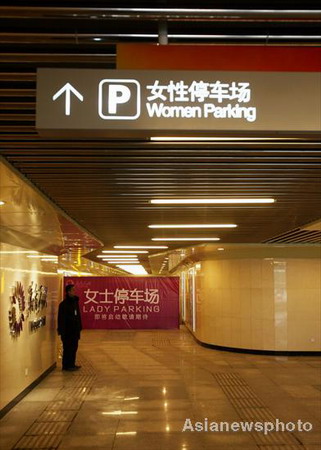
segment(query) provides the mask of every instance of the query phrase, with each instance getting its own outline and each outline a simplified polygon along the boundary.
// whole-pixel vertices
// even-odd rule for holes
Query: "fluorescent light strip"
[[[108,261],[115,261],[117,259],[122,259],[124,261],[138,261],[138,256],[120,256],[122,255],[115,257],[111,257],[107,255],[106,254],[105,258],[101,258],[102,260],[106,259],[104,260],[108,259]]]
[[[108,259],[103,259],[100,261],[115,262],[124,262],[133,263],[133,262],[137,263],[141,262],[137,259],[110,259],[112,260]]]
[[[102,261],[105,263],[114,265],[121,264],[130,264],[130,265],[134,264],[138,265],[141,263],[138,261],[128,261],[119,260],[115,261]]]
[[[96,257],[100,259],[107,258],[137,258],[138,256],[134,254],[135,255],[111,255],[105,254],[107,255],[100,255]]]
[[[27,258],[45,258],[58,259],[58,256],[54,255],[46,255],[42,254],[44,255],[28,255]]]
[[[114,248],[123,249],[168,249],[168,246],[114,246]]]
[[[120,264],[137,265],[141,264],[140,263],[139,261],[124,261],[121,260],[117,261],[105,261],[109,264],[115,265]]]
[[[107,262],[111,264],[121,263],[136,264],[140,264],[140,261],[138,260],[125,260],[119,259],[117,260],[100,260],[103,262]]]
[[[273,203],[276,201],[272,198],[246,198],[240,199],[242,198],[214,199],[202,199],[193,198],[189,199],[154,199],[150,200],[150,203],[155,204],[266,204]]]
[[[40,259],[41,261],[45,260],[49,261],[47,260],[56,261],[59,259],[57,258],[48,257],[44,257]]]
[[[121,265],[117,265],[117,267],[134,275],[146,275],[148,274],[144,267],[141,265],[133,265],[119,264]]]
[[[123,256],[122,255],[116,256],[105,255],[105,257],[101,259],[115,260],[117,259],[128,260],[138,260],[141,256]]]
[[[127,259],[119,258],[114,258],[110,259],[108,258],[104,258],[100,260],[103,261],[122,261],[126,262],[124,261],[132,262],[134,261],[139,262],[139,259],[137,258],[128,258],[130,259],[126,258]]]
[[[282,138],[278,137],[276,138],[270,137],[272,138],[264,137],[221,137],[199,136],[156,136],[154,137],[150,137],[150,141],[178,141],[176,142],[183,141],[181,142],[188,141],[217,141],[217,142],[224,141],[269,141],[290,140],[297,140],[297,138]]]
[[[121,259],[116,259],[118,260],[108,261],[103,260],[103,261],[108,263],[109,264],[123,264],[121,263],[126,264],[140,264],[140,262],[138,261],[128,261]]]
[[[167,224],[165,225],[149,225],[148,227],[153,229],[166,228],[172,229],[173,228],[235,228],[238,226],[234,224],[182,224],[178,225],[172,224]]]
[[[139,257],[136,255],[109,255],[107,254],[103,256],[103,258],[112,259],[136,259]]]
[[[135,253],[145,254],[149,253],[149,252],[145,250],[135,251],[131,251],[113,250],[103,250],[102,253],[121,254],[137,254]]]
[[[152,238],[152,241],[218,241],[221,239],[219,238],[195,238],[189,237],[191,238]]]
[[[113,263],[118,263],[122,262],[130,264],[135,263],[135,264],[139,264],[141,263],[137,260],[139,259],[103,259],[101,260],[106,262]]]
[[[120,260],[114,261],[114,260],[112,261],[103,261],[103,263],[105,263],[114,265],[121,264],[131,264],[129,265],[135,264],[137,265],[142,264],[138,261],[126,261]]]
[[[130,262],[119,261],[115,262],[104,262],[104,264],[108,264],[109,265],[118,267],[116,266],[120,265],[126,265],[131,266],[140,265],[140,263],[138,262]]]
[[[116,435],[136,435],[137,433],[137,431],[129,431],[125,432],[116,432]]]

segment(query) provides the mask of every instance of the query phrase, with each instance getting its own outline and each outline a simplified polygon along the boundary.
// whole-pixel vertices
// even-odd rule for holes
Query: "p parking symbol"
[[[129,79],[104,79],[99,83],[98,102],[98,112],[100,117],[105,120],[136,120],[140,115],[141,110],[140,93],[140,84],[137,80]]]

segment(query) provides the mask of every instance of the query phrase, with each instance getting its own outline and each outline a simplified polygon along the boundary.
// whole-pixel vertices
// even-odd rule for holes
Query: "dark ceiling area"
[[[302,9],[302,2],[270,1],[243,1],[184,2],[174,1],[135,2],[115,1],[66,1],[44,2],[19,1],[1,2],[0,11],[0,153],[73,219],[97,237],[109,248],[114,245],[151,245],[153,237],[182,236],[182,230],[155,230],[147,228],[149,224],[210,223],[231,223],[239,225],[233,230],[189,230],[188,236],[219,236],[222,243],[253,243],[264,242],[320,218],[321,200],[321,150],[320,137],[307,135],[299,141],[279,140],[264,141],[180,143],[176,142],[151,142],[147,140],[74,140],[40,137],[35,129],[36,71],[38,67],[98,68],[116,68],[116,45],[120,42],[134,42],[157,43],[160,23],[166,22],[170,43],[297,45],[321,46],[320,30],[321,14],[314,1],[305,1],[301,14],[285,10]],[[200,198],[223,197],[273,197],[277,202],[271,205],[181,206],[150,205],[150,200],[157,197],[189,197]],[[251,10],[259,2],[262,10]],[[133,10],[133,4],[143,11]],[[211,12],[205,10],[210,2]]]
[[[45,2],[45,6],[40,6],[40,2],[11,1],[5,6],[0,6],[1,26],[1,62],[10,64],[10,68],[15,64],[32,67],[37,63],[48,64],[53,63],[60,64],[73,63],[108,64],[112,66],[117,42],[145,42],[158,43],[159,24],[166,23],[170,43],[260,43],[267,44],[294,43],[314,45],[320,45],[320,9],[315,1],[306,1],[302,11],[302,2],[272,1],[260,1],[261,9],[254,9],[257,2],[243,1],[184,2],[164,1],[142,2],[100,1],[67,1]],[[18,58],[19,50],[24,54],[24,58]],[[301,11],[295,12],[296,7]],[[69,62],[65,55],[69,55]]]

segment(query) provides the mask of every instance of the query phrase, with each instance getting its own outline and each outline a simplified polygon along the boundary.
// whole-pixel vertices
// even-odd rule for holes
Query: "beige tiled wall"
[[[195,335],[200,341],[211,344],[239,348],[265,350],[303,351],[320,351],[321,347],[320,337],[321,333],[321,260],[317,258],[281,258],[267,258],[203,260],[197,263],[196,278],[196,326]]]

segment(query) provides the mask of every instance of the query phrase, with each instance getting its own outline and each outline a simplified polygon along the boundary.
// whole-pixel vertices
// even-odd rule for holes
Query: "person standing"
[[[62,340],[63,347],[62,370],[73,371],[80,369],[81,366],[76,365],[76,355],[82,327],[79,305],[79,298],[75,294],[75,290],[74,285],[67,285],[65,288],[65,299],[59,304],[58,317],[58,326],[57,330]]]

